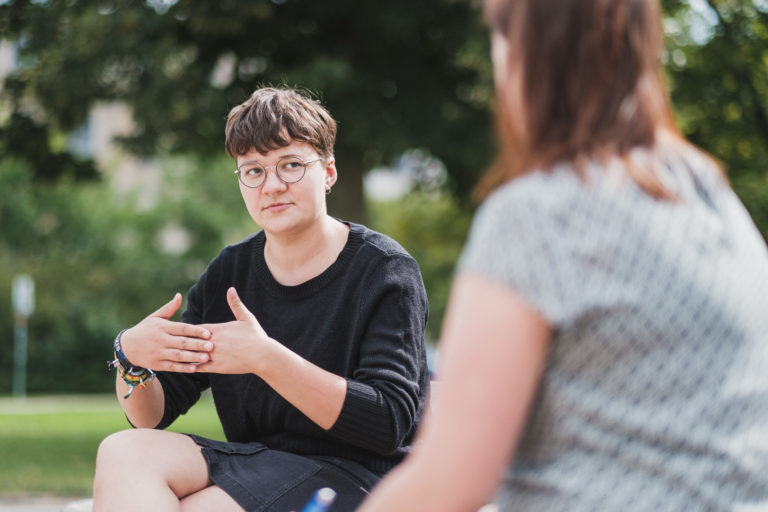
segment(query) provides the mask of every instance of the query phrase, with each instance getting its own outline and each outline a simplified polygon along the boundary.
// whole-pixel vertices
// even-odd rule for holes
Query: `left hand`
[[[227,301],[235,317],[234,321],[217,324],[208,324],[200,325],[211,333],[209,340],[214,344],[214,348],[210,355],[210,361],[200,364],[197,371],[225,374],[231,374],[260,373],[260,369],[264,364],[270,348],[277,342],[269,337],[261,326],[256,318],[243,304],[234,287],[230,287],[227,291]]]

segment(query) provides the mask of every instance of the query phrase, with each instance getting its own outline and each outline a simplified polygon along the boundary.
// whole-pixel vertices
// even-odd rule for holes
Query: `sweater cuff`
[[[392,421],[389,408],[386,404],[380,391],[369,385],[347,379],[347,394],[341,411],[337,420],[328,432],[338,438],[360,447],[364,447],[380,453],[388,453],[396,449],[393,442]]]

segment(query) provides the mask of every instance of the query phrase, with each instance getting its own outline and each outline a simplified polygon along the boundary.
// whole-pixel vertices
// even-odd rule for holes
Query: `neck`
[[[285,285],[296,285],[315,277],[327,269],[336,259],[346,243],[348,230],[348,226],[324,214],[318,221],[301,232],[287,234],[274,234],[266,233],[266,240],[264,252],[265,260],[270,271],[278,282]]]

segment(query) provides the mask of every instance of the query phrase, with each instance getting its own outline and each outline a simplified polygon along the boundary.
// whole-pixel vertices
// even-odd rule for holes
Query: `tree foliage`
[[[45,114],[39,122],[59,130],[72,130],[84,121],[95,100],[122,100],[132,106],[137,129],[123,141],[131,150],[146,154],[174,150],[209,154],[223,151],[223,123],[229,109],[244,100],[257,85],[283,83],[316,92],[341,124],[336,152],[343,194],[333,194],[343,213],[356,217],[363,211],[360,196],[362,172],[408,148],[427,147],[447,164],[453,175],[456,190],[467,190],[491,154],[487,103],[490,96],[486,39],[479,15],[470,0],[436,0],[429,3],[395,0],[386,3],[339,0],[312,2],[293,0],[227,0],[219,2],[106,0],[102,1],[64,0],[33,1],[13,0],[0,4],[0,32],[18,42],[20,68],[6,80],[6,94],[15,115],[8,133],[18,133],[29,120],[22,105],[32,97]],[[39,149],[50,146],[43,133],[25,132]],[[6,143],[6,151],[17,153],[22,147]]]
[[[454,268],[463,246],[471,221],[471,213],[460,205],[454,196],[443,193],[428,193],[413,191],[398,201],[371,201],[369,205],[371,211],[372,227],[393,237],[420,263],[422,275],[429,298],[429,318],[427,328],[427,339],[434,342],[439,338],[454,272]]]
[[[0,37],[16,42],[19,64],[0,89],[0,342],[0,392],[10,391],[12,323],[9,286],[14,273],[31,273],[38,283],[38,307],[30,323],[30,391],[107,391],[113,379],[104,370],[111,340],[118,329],[135,322],[179,291],[184,292],[225,243],[236,241],[253,229],[230,174],[211,171],[232,166],[223,156],[223,127],[227,112],[259,85],[284,83],[314,91],[340,123],[336,158],[341,180],[331,196],[331,213],[354,221],[363,216],[361,174],[412,147],[423,147],[446,164],[451,195],[412,193],[399,202],[370,204],[371,225],[397,238],[420,262],[430,301],[429,337],[437,339],[454,265],[469,224],[468,192],[493,154],[489,107],[492,101],[487,35],[474,0],[362,2],[351,0],[224,0],[217,2],[182,0],[0,0]],[[764,235],[768,235],[768,8],[767,0],[662,0],[668,41],[664,58],[675,110],[683,131],[692,141],[720,159]],[[132,198],[116,194],[109,175],[68,150],[67,135],[82,125],[95,102],[120,100],[132,108],[137,127],[121,143],[140,155],[161,155],[162,193],[155,209],[137,209]],[[170,250],[161,243],[168,229],[183,230],[189,237],[187,246]],[[169,158],[174,151],[186,157]]]
[[[411,147],[425,147],[447,164],[452,190],[463,196],[494,153],[488,112],[492,94],[487,38],[476,1],[468,0],[434,0],[428,3],[397,0],[384,3],[332,0],[313,2],[294,0],[225,0],[217,3],[186,0],[6,0],[0,3],[0,35],[17,42],[20,66],[4,83],[5,119],[0,121],[0,150],[29,160],[36,176],[94,176],[93,167],[68,155],[51,141],[55,134],[79,127],[96,100],[122,100],[132,107],[137,123],[135,131],[123,141],[131,150],[146,154],[175,150],[214,154],[221,151],[225,113],[259,85],[285,83],[315,91],[340,121],[338,148],[341,193],[332,196],[343,214],[359,217],[362,210],[359,191],[362,172]],[[691,140],[722,159],[761,225],[768,223],[768,213],[752,198],[762,194],[762,175],[768,161],[768,7],[765,0],[663,0],[668,38],[667,69],[680,124]]]
[[[737,192],[741,196],[764,235],[768,237],[768,96],[768,3],[763,0],[740,0],[691,2],[679,0],[666,0],[664,4],[668,17],[665,27],[668,36],[667,69],[677,116],[684,133],[691,141],[710,152],[722,162]]]
[[[36,309],[29,322],[28,388],[30,392],[107,391],[113,386],[114,376],[107,373],[105,362],[111,358],[110,341],[119,329],[133,324],[169,300],[176,291],[185,294],[209,262],[225,244],[241,239],[254,228],[231,176],[209,171],[223,166],[223,161],[202,161],[190,166],[191,159],[162,159],[162,192],[156,207],[143,210],[136,209],[136,198],[117,194],[110,181],[81,183],[68,179],[53,184],[34,180],[26,162],[7,158],[0,162],[0,342],[0,393],[11,391],[14,322],[10,305],[10,288],[13,275],[29,273],[36,282]],[[169,229],[183,230],[190,238],[184,247],[168,247],[164,242]]]

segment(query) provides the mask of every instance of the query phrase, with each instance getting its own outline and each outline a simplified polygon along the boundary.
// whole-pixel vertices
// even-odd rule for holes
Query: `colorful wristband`
[[[134,389],[138,387],[144,388],[148,382],[155,378],[155,373],[151,370],[131,364],[122,351],[120,340],[122,335],[127,329],[123,329],[116,337],[114,341],[114,359],[107,363],[109,368],[115,368],[122,379],[130,387],[129,391],[124,397],[124,399],[129,398]]]

